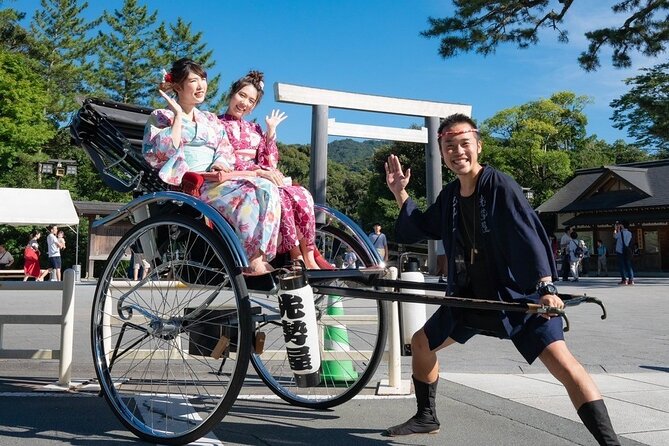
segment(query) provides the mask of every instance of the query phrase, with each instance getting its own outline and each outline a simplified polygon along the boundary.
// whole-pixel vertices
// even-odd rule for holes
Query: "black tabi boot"
[[[601,399],[585,403],[576,411],[587,428],[598,442],[601,446],[620,446],[620,443],[614,431],[604,402]]]
[[[419,381],[414,377],[412,377],[415,389],[417,404],[417,413],[405,423],[388,428],[383,434],[387,436],[398,436],[422,433],[439,433],[440,424],[436,415],[436,406],[435,402],[438,380],[433,383],[429,384]]]

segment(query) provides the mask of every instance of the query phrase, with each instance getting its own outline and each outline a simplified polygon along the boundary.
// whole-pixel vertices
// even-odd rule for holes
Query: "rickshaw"
[[[133,224],[112,249],[99,277],[92,306],[91,341],[95,369],[101,392],[120,421],[140,439],[161,444],[187,444],[205,435],[225,417],[244,386],[251,393],[261,384],[290,404],[313,409],[330,408],[350,400],[369,383],[384,355],[388,326],[388,300],[502,310],[564,314],[563,310],[522,302],[512,303],[445,297],[446,285],[394,280],[363,230],[347,216],[324,205],[317,205],[317,249],[322,257],[332,264],[348,250],[355,252],[361,264],[358,269],[306,270],[302,265],[289,263],[278,268],[275,273],[257,277],[244,276],[243,269],[249,263],[232,226],[213,208],[183,190],[172,190],[143,159],[141,149],[144,127],[152,109],[89,97],[73,118],[70,126],[73,143],[85,149],[104,183],[117,192],[131,192],[135,198],[112,214],[95,222],[92,231],[126,220]],[[306,379],[297,372],[296,363],[305,359],[290,343],[305,334],[286,321],[287,306],[281,304],[282,289],[285,278],[301,277],[313,294],[304,302],[313,303],[319,361],[315,381]],[[145,277],[134,280],[132,271],[138,252],[150,265]],[[597,299],[573,295],[566,303],[594,302],[604,308]],[[422,289],[426,295],[417,295],[399,290]],[[256,375],[249,374],[249,361]],[[290,337],[286,327],[294,328]]]

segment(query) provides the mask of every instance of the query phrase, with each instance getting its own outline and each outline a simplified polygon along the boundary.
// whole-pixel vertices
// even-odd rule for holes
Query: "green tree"
[[[157,44],[158,57],[159,63],[156,67],[163,67],[168,71],[173,61],[187,56],[200,63],[205,70],[211,70],[215,65],[213,58],[213,51],[208,49],[206,43],[202,42],[203,32],[192,33],[191,22],[185,22],[180,16],[175,24],[168,24],[162,23],[156,30],[155,40]],[[212,111],[222,110],[226,102],[225,91],[219,96],[220,73],[215,76],[208,78],[207,103]],[[154,92],[154,97],[159,101],[153,105],[164,104],[163,100]],[[155,73],[155,78],[159,79],[159,68]]]
[[[156,67],[161,66],[157,54],[154,25],[156,22],[157,12],[149,13],[147,6],[139,6],[136,0],[124,0],[122,8],[111,13],[104,11],[103,20],[109,28],[99,32],[99,43],[97,47],[98,65],[96,72],[103,94],[114,100],[126,103],[148,104],[158,82],[156,75]]]
[[[461,53],[475,52],[485,55],[493,53],[500,44],[508,43],[515,44],[520,48],[526,48],[539,42],[539,32],[545,29],[554,30],[560,42],[568,42],[568,32],[564,27],[564,20],[575,0],[558,0],[556,4],[547,0],[453,0],[455,11],[452,15],[444,18],[429,18],[430,29],[422,32],[422,36],[441,38],[439,54],[446,59]],[[617,25],[594,29],[584,34],[589,43],[587,50],[582,52],[578,59],[580,66],[587,71],[596,70],[600,65],[600,51],[607,46],[612,49],[612,65],[618,68],[631,66],[631,53],[640,53],[645,56],[658,57],[666,51],[669,38],[669,22],[665,13],[669,8],[669,0],[618,0],[610,9],[621,18]],[[609,2],[598,2],[600,8],[608,7]]]
[[[488,156],[491,164],[512,176],[521,186],[531,188],[534,195],[533,204],[538,204],[553,195],[573,172],[570,160],[570,154],[582,147],[585,141],[587,119],[583,110],[589,98],[569,92],[557,92],[547,99],[542,99],[500,111],[481,125],[484,147],[482,161]]]
[[[649,68],[642,69],[643,74],[626,80],[626,84],[633,87],[628,92],[610,104],[614,111],[612,118],[615,127],[619,129],[626,129],[629,136],[636,139],[635,144],[649,151],[665,152],[669,151],[669,62]]]
[[[279,164],[278,166],[283,175],[290,177],[295,182],[306,187],[309,185],[309,171],[310,167],[309,154],[309,145],[286,145],[277,143],[280,155]]]
[[[599,139],[595,136],[587,137],[580,147],[570,153],[571,166],[575,169],[600,167],[602,166],[615,164],[615,154],[610,144],[603,140]]]
[[[45,117],[44,110],[48,103],[46,85],[39,73],[38,62],[22,54],[10,53],[0,48],[0,185],[7,187],[33,187],[37,179],[36,174],[37,162],[46,158],[41,147],[55,135],[55,128]]]
[[[28,54],[30,48],[29,41],[29,36],[27,30],[21,26],[19,22],[24,19],[26,14],[11,8],[0,9],[0,46],[5,49],[11,52],[19,52]],[[5,2],[0,0],[0,8]]]
[[[622,140],[616,140],[610,147],[614,157],[614,164],[622,164],[636,162],[648,161],[652,159],[650,155],[644,150],[634,145],[628,143]]]
[[[555,93],[549,99],[542,99],[500,111],[483,123],[482,130],[494,137],[510,142],[515,138],[518,145],[527,137],[534,138],[530,135],[537,135],[541,138],[539,142],[541,150],[575,150],[585,137],[586,133],[587,118],[583,111],[585,107],[591,100],[585,96],[578,96],[571,92],[564,91]]]
[[[328,160],[326,201],[327,205],[341,211],[351,218],[359,221],[359,203],[366,195],[367,179],[370,173],[352,171],[346,166],[330,159]],[[309,188],[310,156],[310,145],[284,145],[279,142],[278,146],[280,154],[279,168],[285,176],[291,177],[293,182]]]
[[[47,85],[47,96],[49,103],[45,111],[56,122],[63,122],[69,113],[77,109],[77,96],[87,91],[87,79],[93,71],[91,57],[97,41],[89,35],[101,20],[87,21],[81,16],[88,6],[87,2],[81,3],[77,0],[41,0],[42,9],[35,11],[30,27],[30,33],[42,67],[43,78]]]
[[[357,172],[351,171],[347,166],[328,159],[327,195],[326,200],[327,204],[332,207],[345,214],[362,225],[359,204],[368,194],[366,187],[368,183],[368,178],[370,174],[367,172]]]

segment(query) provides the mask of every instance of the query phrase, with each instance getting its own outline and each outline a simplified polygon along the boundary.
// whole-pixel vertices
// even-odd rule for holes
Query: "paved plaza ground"
[[[442,428],[440,434],[394,438],[380,436],[384,428],[403,421],[415,411],[414,397],[378,397],[374,392],[376,383],[387,376],[387,368],[381,365],[371,385],[355,399],[331,410],[317,411],[291,407],[250,381],[243,389],[238,402],[211,434],[196,444],[261,445],[382,445],[591,445],[595,443],[580,422],[564,391],[539,363],[527,365],[510,342],[477,336],[464,346],[456,345],[440,353],[441,371],[437,403]],[[666,323],[669,310],[669,277],[640,277],[635,286],[618,286],[616,278],[584,277],[577,283],[558,283],[561,292],[584,293],[602,298],[608,311],[608,319],[600,320],[600,307],[588,304],[567,309],[572,329],[565,336],[572,351],[593,376],[605,397],[614,426],[625,445],[669,446],[669,330]],[[0,445],[90,445],[141,444],[116,419],[102,398],[82,389],[68,392],[46,392],[46,386],[58,377],[58,361],[1,359],[0,364]],[[89,343],[89,320],[94,284],[84,282],[76,289],[75,338],[73,381],[83,382],[94,378]],[[0,314],[16,314],[56,312],[60,309],[60,296],[51,292],[0,292]],[[58,348],[59,328],[47,326],[6,326],[2,335],[4,348]],[[410,358],[403,358],[403,379],[409,379]]]

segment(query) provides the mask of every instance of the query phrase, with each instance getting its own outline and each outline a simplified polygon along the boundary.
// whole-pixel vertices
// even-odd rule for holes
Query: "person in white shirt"
[[[632,233],[628,230],[629,223],[626,221],[617,222],[614,229],[615,249],[616,255],[618,262],[621,278],[619,285],[634,285],[634,274],[632,266],[632,259],[633,253],[632,246]]]
[[[62,267],[60,250],[66,246],[60,242],[57,237],[58,229],[57,225],[51,225],[47,227],[49,234],[47,237],[47,243],[49,262],[49,270],[51,274],[50,280],[55,281],[61,281],[61,267]]]

